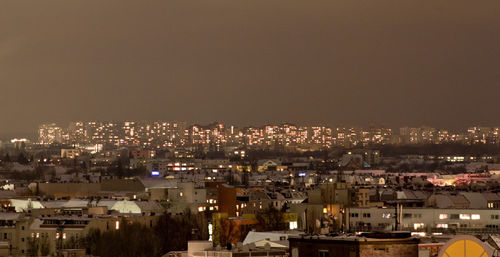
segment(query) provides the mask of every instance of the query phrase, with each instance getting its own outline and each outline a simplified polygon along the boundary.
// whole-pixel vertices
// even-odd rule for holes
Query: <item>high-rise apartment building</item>
[[[57,126],[57,124],[53,123],[45,123],[41,125],[40,124],[38,132],[39,140],[38,140],[40,144],[46,145],[54,143],[61,143],[63,138],[63,133],[61,127]]]

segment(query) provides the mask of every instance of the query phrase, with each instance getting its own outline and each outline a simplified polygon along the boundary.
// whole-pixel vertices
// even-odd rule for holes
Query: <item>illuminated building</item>
[[[44,145],[48,145],[54,143],[61,143],[62,141],[63,135],[61,127],[58,126],[54,123],[46,123],[39,126],[38,134],[39,138],[39,143]]]

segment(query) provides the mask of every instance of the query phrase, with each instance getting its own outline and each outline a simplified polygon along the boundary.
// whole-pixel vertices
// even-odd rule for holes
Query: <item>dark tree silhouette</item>
[[[264,231],[278,231],[285,230],[287,229],[287,225],[284,220],[284,212],[285,211],[276,209],[271,203],[269,207],[267,210],[257,213],[256,217],[259,222],[259,227],[258,225],[259,230]]]

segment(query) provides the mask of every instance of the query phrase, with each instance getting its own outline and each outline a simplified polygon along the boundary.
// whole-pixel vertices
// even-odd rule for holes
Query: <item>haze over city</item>
[[[496,103],[492,97],[499,94],[500,40],[500,2],[488,1],[473,5],[468,1],[317,1],[313,2],[295,1],[156,1],[144,3],[135,1],[51,1],[2,1],[0,11],[0,136],[33,133],[41,122],[52,121],[65,123],[78,120],[183,120],[195,123],[224,122],[240,125],[262,125],[267,123],[288,122],[301,124],[346,125],[380,124],[391,127],[428,125],[450,129],[461,129],[475,124],[492,126],[500,124]]]
[[[4,0],[0,2],[0,257],[208,257],[473,257],[500,257],[500,123],[498,101],[500,94],[500,1],[496,0],[404,0],[314,0],[150,0],[146,1],[124,0]]]

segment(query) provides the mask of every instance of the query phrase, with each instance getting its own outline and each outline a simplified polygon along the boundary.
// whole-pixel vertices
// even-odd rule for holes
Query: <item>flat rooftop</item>
[[[411,236],[409,232],[372,232],[368,233],[363,233],[359,235],[347,234],[339,234],[317,235],[310,235],[306,234],[296,235],[291,235],[287,238],[290,240],[316,240],[329,241],[368,242],[401,241],[418,241],[419,239]]]

